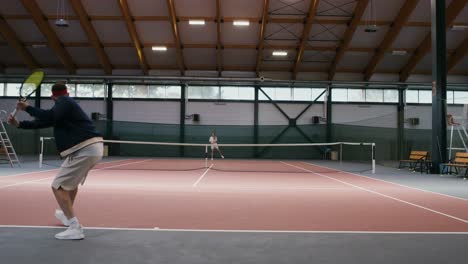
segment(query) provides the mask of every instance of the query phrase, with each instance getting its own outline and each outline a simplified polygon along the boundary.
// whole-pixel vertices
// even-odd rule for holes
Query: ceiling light
[[[69,26],[69,22],[65,19],[63,18],[59,18],[61,19],[57,19],[55,22],[55,25],[58,27],[67,27]]]
[[[407,51],[405,50],[393,50],[392,53],[392,55],[406,55],[407,53]]]
[[[369,25],[365,27],[364,31],[367,33],[373,33],[377,32],[378,28],[377,25],[373,24],[375,25]]]
[[[251,23],[247,20],[234,20],[233,23],[234,26],[249,26],[250,24]]]
[[[275,56],[286,56],[289,54],[285,51],[273,51],[272,55]]]
[[[48,46],[45,44],[32,44],[32,48],[44,48]]]
[[[468,25],[453,25],[453,26],[449,28],[452,30],[457,31],[464,30],[468,29]]]
[[[189,19],[189,24],[192,25],[205,25],[205,20],[201,19],[191,19],[190,21]]]
[[[167,47],[165,46],[152,46],[152,50],[155,51],[167,51]]]

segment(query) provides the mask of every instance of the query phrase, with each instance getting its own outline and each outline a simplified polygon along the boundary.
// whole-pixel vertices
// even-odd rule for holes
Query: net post
[[[39,168],[42,168],[43,154],[44,141],[44,137],[40,137],[40,146],[39,161]]]
[[[343,152],[342,148],[343,144],[344,143],[340,142],[340,150],[339,154],[340,162],[340,166],[342,166],[342,156]]]
[[[205,168],[208,168],[208,145],[205,145]]]
[[[375,143],[372,143],[372,152],[371,150],[372,154],[372,174],[375,174],[376,163],[375,160]]]

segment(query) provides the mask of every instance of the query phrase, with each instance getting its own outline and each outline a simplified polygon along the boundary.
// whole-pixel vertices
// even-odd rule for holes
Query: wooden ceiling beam
[[[257,45],[251,44],[223,44],[223,49],[238,49],[242,50],[245,49],[249,50],[258,49]],[[184,49],[217,49],[217,44],[193,43],[191,44],[184,44]],[[263,47],[263,50],[297,50],[299,46],[293,45],[269,45]],[[337,47],[333,46],[316,46],[318,47],[307,46],[304,50],[310,51],[336,52]],[[353,52],[372,53],[377,50],[373,48],[363,47],[348,47],[345,52]],[[106,48],[116,48],[120,47],[124,48],[129,47],[133,47],[132,43],[117,43],[102,43],[102,46]],[[88,42],[63,42],[63,47],[91,47],[92,45]],[[168,48],[174,48],[176,47],[174,43],[142,43],[143,48],[150,48],[154,46],[165,46]],[[47,42],[36,41],[34,42],[24,42],[23,45],[27,47],[33,47],[36,45],[43,46],[47,46]],[[416,51],[416,49],[410,48],[398,48],[397,50],[405,51],[408,53],[412,53]],[[451,55],[457,51],[454,49],[448,49],[446,54]],[[0,46],[7,46],[9,43],[0,41]],[[384,52],[391,52],[396,49],[390,47]]]
[[[176,48],[177,63],[182,76],[183,75],[186,69],[182,49],[177,22],[177,18],[175,10],[174,1],[175,0],[167,0],[167,5],[170,16],[171,27]]]
[[[223,70],[230,71],[242,71],[255,72],[256,69],[255,66],[226,66]],[[216,71],[216,66],[194,65],[188,68],[187,70],[200,71]],[[266,66],[261,70],[265,71],[282,72],[291,72],[290,67]],[[140,65],[126,64],[115,64],[113,69],[126,70],[140,69]],[[150,69],[169,70],[177,70],[179,65],[149,65]],[[321,68],[307,67],[301,67],[301,72],[327,73],[327,71]],[[79,69],[100,69],[103,67],[99,64],[78,64],[77,67]],[[342,73],[347,73],[362,74],[362,72],[351,69],[340,68],[336,71]],[[59,69],[63,68],[63,65],[59,64],[49,64],[42,67],[52,69]],[[454,75],[468,75],[468,71],[453,71],[453,70],[448,73]],[[392,74],[396,75],[400,72],[394,71],[380,71],[375,74]],[[432,73],[429,71],[416,71],[415,70],[414,74],[429,75]],[[22,64],[9,64],[8,67],[22,67]],[[3,64],[4,68],[7,67]],[[1,66],[0,69],[1,72]]]
[[[299,67],[302,61],[303,56],[305,48],[307,44],[309,36],[313,23],[315,19],[315,14],[318,6],[319,0],[311,0],[307,16],[301,38],[299,47],[293,68],[293,74],[292,79],[296,79]]]
[[[345,32],[343,40],[341,44],[337,49],[337,53],[334,59],[330,68],[329,73],[328,80],[333,80],[337,67],[339,63],[343,57],[345,52],[349,46],[353,36],[357,28],[360,23],[362,17],[368,4],[369,0],[359,0],[355,9],[353,16],[349,25]]]
[[[431,41],[431,33],[429,32],[421,43],[416,50],[412,57],[410,58],[408,63],[404,66],[400,72],[400,81],[405,82],[413,71],[419,62],[430,52],[432,44]],[[453,22],[458,15],[464,8],[468,1],[466,0],[453,0],[447,8],[446,11],[446,28],[452,26]]]
[[[33,70],[40,67],[40,66],[29,51],[25,47],[24,45],[17,36],[13,30],[8,24],[2,16],[0,16],[0,33],[6,40],[9,46],[13,48],[20,57],[26,66],[31,70]]]
[[[80,23],[86,34],[90,43],[96,51],[99,61],[103,68],[105,73],[109,75],[112,74],[112,66],[108,57],[93,26],[90,21],[89,17],[85,9],[80,0],[70,0],[71,5],[75,13],[79,18]]]
[[[223,69],[222,51],[223,49],[221,38],[221,22],[222,24],[221,13],[220,0],[216,0],[216,16],[217,36],[217,43],[216,47],[217,61],[217,66],[218,76],[221,76]]]
[[[47,18],[44,15],[35,0],[20,0],[25,8],[32,17],[32,18],[39,30],[40,30],[47,40],[49,47],[52,48],[56,55],[60,61],[65,67],[70,74],[75,74],[76,70],[76,67],[71,57],[64,47],[60,40],[48,22]]]
[[[274,18],[270,17],[267,23],[281,23],[285,24],[292,23],[303,24],[305,19],[299,18],[284,18],[278,17]],[[316,17],[314,23],[323,24],[342,24],[344,25],[350,22],[349,18],[341,19],[333,19]],[[170,17],[166,16],[132,16],[133,21],[170,21]],[[93,15],[89,16],[91,21],[113,21],[126,20],[121,16],[114,16]],[[202,16],[197,16],[191,17],[185,16],[177,17],[178,21],[188,21],[191,19],[203,19],[208,22],[216,22],[216,17]],[[248,20],[251,22],[261,22],[262,18],[252,17],[226,17],[222,20],[226,22],[231,22],[235,20]],[[431,22],[416,21],[409,21],[403,24],[406,27],[431,27]],[[7,14],[2,15],[5,19],[18,20],[27,20],[32,19],[30,15]],[[371,21],[378,26],[391,26],[395,22],[391,21],[377,20],[378,21]],[[452,25],[468,26],[468,22],[456,22]],[[67,20],[79,20],[79,16],[67,16]],[[58,15],[48,15],[46,19],[52,20],[57,19]],[[369,21],[363,20],[359,22],[360,26],[369,24]]]
[[[269,0],[264,0],[263,5],[261,29],[260,30],[259,43],[257,48],[257,52],[256,69],[256,73],[257,77],[261,77],[259,76],[261,69],[262,65],[262,61],[264,46],[264,40],[266,28],[268,21]]]
[[[149,71],[149,67],[144,54],[142,47],[141,42],[138,36],[128,5],[127,0],[119,0],[119,6],[122,13],[124,17],[124,19],[126,23],[127,29],[129,33],[134,47],[136,51],[140,67],[145,75],[147,75]]]
[[[400,10],[392,26],[385,36],[383,40],[380,44],[376,51],[376,52],[366,67],[364,75],[364,80],[367,81],[370,79],[376,68],[378,64],[383,58],[387,50],[392,47],[393,43],[399,34],[404,25],[417,5],[420,0],[407,0],[404,4]]]

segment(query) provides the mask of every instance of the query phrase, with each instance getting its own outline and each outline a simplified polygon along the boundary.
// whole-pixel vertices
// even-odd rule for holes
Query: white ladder
[[[5,154],[9,163],[11,167],[14,167],[15,162],[20,168],[21,165],[14,148],[10,140],[6,131],[6,129],[1,118],[0,119],[0,153],[4,154]],[[6,111],[4,110],[0,110],[0,117],[2,113],[3,114],[8,115]],[[2,152],[3,149],[3,153]]]
[[[453,150],[463,150],[466,152],[468,152],[468,146],[466,141],[465,143],[465,139],[467,139],[468,141],[468,133],[464,125],[462,124],[458,125],[456,125],[456,127],[457,128],[453,128],[455,127],[455,125],[451,125],[450,139],[449,148],[449,160],[451,160]],[[463,145],[463,148],[459,148],[453,147],[453,139],[454,129],[457,130],[459,137]]]

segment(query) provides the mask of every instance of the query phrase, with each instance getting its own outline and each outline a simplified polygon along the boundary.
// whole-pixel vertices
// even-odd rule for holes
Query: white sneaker
[[[224,158],[224,156],[220,156],[222,157],[223,160]]]
[[[80,240],[85,238],[81,224],[80,226],[74,227],[68,227],[67,230],[64,231],[55,235],[56,240],[57,239],[64,240]]]
[[[213,157],[210,159],[213,160]]]
[[[63,225],[68,227],[70,225],[69,221],[65,215],[64,214],[62,210],[56,209],[55,214],[55,216]]]

